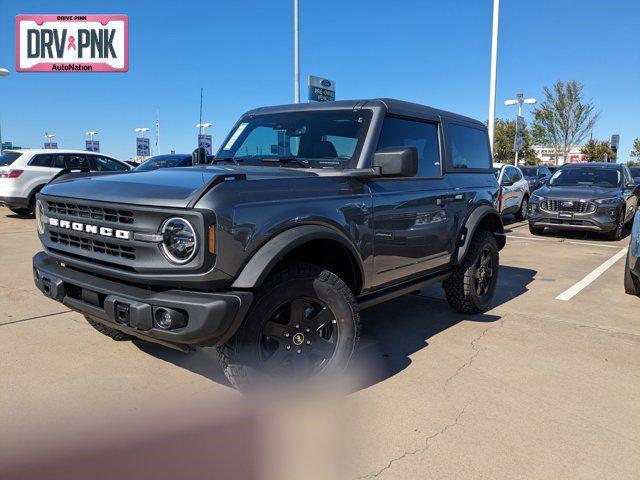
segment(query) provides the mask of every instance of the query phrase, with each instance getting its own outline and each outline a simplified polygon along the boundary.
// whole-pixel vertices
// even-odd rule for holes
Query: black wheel
[[[478,313],[487,309],[495,291],[499,270],[499,259],[497,243],[493,234],[485,230],[478,230],[473,238],[468,251],[461,264],[454,267],[452,275],[443,282],[447,301],[455,309],[464,313]]]
[[[85,316],[85,318],[90,325],[99,332],[117,341],[128,341],[136,338],[120,331],[109,327],[88,317]]]
[[[27,208],[9,208],[9,210],[10,210],[14,213],[21,216],[26,216],[31,214],[33,212]]]
[[[258,292],[251,308],[238,332],[218,350],[225,374],[233,386],[242,391],[273,386],[274,382],[290,383],[344,371],[355,351],[359,337],[360,319],[355,298],[343,281],[334,273],[306,263],[292,263],[285,265],[270,275]]]
[[[544,227],[537,227],[529,223],[529,230],[531,234],[535,235],[539,235],[543,233],[544,231]]]
[[[355,351],[359,335],[359,316],[355,299],[350,290],[341,279],[331,272],[306,263],[290,263],[271,274],[257,293],[254,302],[238,333],[218,350],[225,374],[232,385],[243,391],[270,386],[275,382],[288,383],[323,376],[344,370]]]
[[[521,221],[526,220],[528,217],[528,197],[524,196],[519,209],[515,214],[515,216],[516,220]]]
[[[633,273],[632,275],[629,265],[630,250],[629,252],[628,250],[625,264],[624,279],[624,283],[625,293],[633,295],[640,296],[640,286],[639,288],[640,280]]]
[[[624,211],[622,211],[618,219],[616,226],[608,235],[609,239],[613,241],[618,241],[622,239],[624,234]]]

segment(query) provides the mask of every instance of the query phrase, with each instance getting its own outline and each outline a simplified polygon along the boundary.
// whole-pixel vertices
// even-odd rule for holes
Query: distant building
[[[561,150],[552,147],[540,146],[533,146],[531,147],[542,164],[547,165],[561,165],[564,163]],[[580,152],[583,146],[573,146],[569,152],[566,164],[567,163],[572,163],[585,161],[586,156]]]

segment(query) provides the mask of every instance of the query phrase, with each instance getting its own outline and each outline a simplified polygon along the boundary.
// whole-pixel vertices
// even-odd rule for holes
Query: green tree
[[[636,158],[640,157],[640,137],[634,139],[632,151],[630,152],[630,156],[632,157],[636,157]]]
[[[614,161],[616,156],[614,151],[611,148],[609,141],[601,141],[590,139],[581,149],[581,153],[586,156],[585,160],[588,162],[603,162],[606,154],[608,161]]]
[[[504,119],[496,118],[494,128],[494,159],[496,162],[513,164],[515,160],[515,152],[513,151],[516,129],[516,121]],[[530,136],[525,123],[524,133],[524,143],[518,157],[525,160],[529,164],[537,164],[538,160],[530,146]]]
[[[545,99],[533,112],[532,136],[536,144],[542,145],[554,148],[565,162],[572,146],[579,145],[593,128],[599,116],[592,102],[586,102],[583,98],[583,85],[574,80],[566,83],[558,79],[551,89],[547,87],[544,88]]]

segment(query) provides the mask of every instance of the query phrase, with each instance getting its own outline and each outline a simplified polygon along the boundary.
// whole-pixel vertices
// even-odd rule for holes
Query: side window
[[[52,166],[52,162],[54,155],[50,155],[46,154],[44,155],[38,155],[33,158],[29,164],[30,166],[43,167],[50,167]]]
[[[450,155],[453,168],[460,169],[488,169],[491,165],[491,160],[489,150],[488,136],[485,130],[465,126],[456,124],[449,124],[448,128],[450,140]]]
[[[418,177],[431,178],[441,176],[438,134],[438,128],[437,124],[409,120],[391,117],[386,117],[384,121],[377,148],[378,150],[389,147],[400,147],[405,146],[412,147],[416,147],[418,154]]]
[[[512,169],[508,167],[503,168],[502,180],[501,178],[501,183],[508,182],[513,182],[512,172],[511,171]]]
[[[65,155],[59,154],[54,154],[56,155],[51,155],[52,159],[52,161],[51,165],[53,168],[57,168],[61,169],[66,168],[65,163]]]
[[[632,177],[628,168],[629,167],[623,166],[624,175],[625,179],[625,184],[632,183],[634,183],[633,177]]]
[[[90,165],[85,155],[81,154],[65,154],[64,157],[65,168],[90,168]]]
[[[511,167],[510,169],[512,178],[514,182],[520,181],[522,179],[522,175],[520,170],[516,168]]]
[[[96,156],[92,155],[91,157],[95,164],[95,170],[100,171],[120,171],[127,170],[127,168],[119,162],[116,161],[107,157],[100,156]]]

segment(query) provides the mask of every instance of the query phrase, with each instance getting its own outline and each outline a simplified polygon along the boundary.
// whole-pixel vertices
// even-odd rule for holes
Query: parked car
[[[640,166],[633,166],[628,168],[632,177],[635,183],[640,184]]]
[[[624,277],[624,287],[627,294],[638,296],[640,297],[640,239],[640,212],[636,211],[634,217],[626,259]]]
[[[63,177],[45,187],[38,197],[37,231],[44,250],[33,257],[35,284],[44,294],[85,315],[92,327],[116,339],[139,338],[187,351],[197,346],[217,346],[227,378],[239,388],[248,388],[278,379],[289,380],[344,370],[358,345],[360,310],[432,284],[441,283],[450,306],[464,313],[478,313],[488,308],[495,290],[499,267],[499,251],[505,243],[502,220],[496,208],[499,187],[493,173],[486,125],[480,121],[416,104],[388,99],[377,99],[289,105],[252,110],[241,117],[222,144],[215,160],[231,160],[234,165],[162,169],[96,178],[88,172],[67,182]],[[86,208],[93,212],[92,218],[77,217]]]
[[[136,171],[154,170],[160,168],[188,167],[193,166],[192,154],[164,154],[162,155],[158,155],[150,158],[141,164],[137,166]],[[211,155],[206,155],[206,163],[210,163],[214,157]]]
[[[635,183],[626,165],[610,163],[593,163],[566,164],[556,171],[547,184],[531,195],[530,205],[529,226],[531,233],[540,234],[547,226],[558,229],[600,232],[607,233],[612,240],[622,239],[625,224],[631,221],[636,210],[640,188]]]
[[[499,163],[493,163],[494,171],[495,176],[500,186],[499,205],[498,209],[502,215],[513,213],[517,220],[521,221],[527,219],[529,196],[529,183],[525,178],[520,168],[511,165]]]
[[[529,185],[529,189],[530,193],[536,190],[542,186],[552,175],[548,167],[544,166],[525,166],[520,168],[523,174]]]
[[[130,171],[130,166],[125,163],[100,153],[72,150],[53,150],[25,149],[23,150],[5,150],[0,157],[0,204],[4,205],[16,214],[28,214],[34,211],[36,195],[43,187],[63,169],[87,168],[93,171]]]

